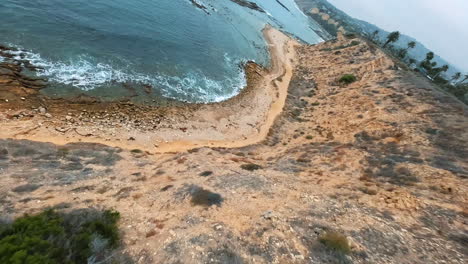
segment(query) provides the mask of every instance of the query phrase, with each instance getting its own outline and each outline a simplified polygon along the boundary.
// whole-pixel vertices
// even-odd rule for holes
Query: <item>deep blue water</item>
[[[253,60],[264,65],[268,64],[268,54],[261,30],[268,23],[309,43],[316,43],[321,40],[313,30],[314,24],[297,7],[293,0],[280,0],[289,11],[273,0],[252,0],[267,12],[263,13],[237,5],[229,0],[196,0],[207,7],[207,12],[197,8],[188,0],[0,0],[0,43],[18,47],[28,51],[28,59],[45,69],[37,73],[50,79],[51,86],[42,92],[56,96],[76,95],[84,91],[90,95],[112,99],[133,95],[138,100],[150,100],[152,96],[162,96],[190,102],[210,102],[224,100],[238,93],[245,85],[245,77],[240,64],[248,60]],[[152,91],[149,95],[141,88],[142,84],[151,85]]]

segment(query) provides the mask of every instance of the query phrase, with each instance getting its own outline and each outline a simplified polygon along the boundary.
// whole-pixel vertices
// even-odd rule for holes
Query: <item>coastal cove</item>
[[[257,143],[265,139],[276,118],[281,112],[284,105],[296,55],[294,49],[297,42],[274,28],[268,27],[262,31],[268,44],[271,60],[269,69],[265,69],[254,63],[246,63],[247,85],[240,94],[220,103],[204,104],[186,104],[175,102],[169,102],[164,106],[141,106],[128,102],[100,102],[93,98],[83,97],[71,99],[52,99],[24,87],[9,87],[9,103],[0,104],[3,114],[0,137],[31,140],[64,144],[75,142],[101,143],[106,145],[128,149],[137,149],[153,153],[182,151],[206,146],[213,147],[241,147]],[[34,115],[23,109],[40,109],[38,114]],[[25,116],[27,120],[12,118],[19,115]]]
[[[192,1],[188,0],[172,1],[153,1],[99,0],[95,1],[77,0],[69,1],[51,0],[32,3],[26,0],[6,0],[0,2],[0,45],[16,49],[6,51],[4,55],[0,52],[0,60],[8,60],[10,56],[25,61],[37,68],[32,77],[46,78],[49,84],[40,92],[52,98],[73,98],[83,94],[104,101],[115,101],[128,99],[137,104],[156,105],[163,99],[193,103],[207,103],[223,101],[236,95],[246,86],[246,76],[242,66],[250,60],[266,68],[270,61],[268,48],[261,31],[265,25],[270,25],[306,43],[315,44],[324,40],[316,33],[318,25],[298,8],[294,0],[270,1],[259,0],[249,1],[214,0]]]

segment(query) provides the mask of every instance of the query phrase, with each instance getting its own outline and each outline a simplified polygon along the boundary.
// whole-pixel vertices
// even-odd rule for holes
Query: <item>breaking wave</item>
[[[193,71],[180,76],[154,75],[143,74],[126,70],[117,69],[111,65],[102,63],[93,63],[92,58],[85,56],[80,56],[76,61],[68,63],[62,62],[53,62],[43,58],[39,54],[24,50],[20,47],[11,45],[17,49],[16,51],[11,50],[6,52],[15,56],[12,59],[21,61],[22,60],[28,61],[34,66],[38,68],[37,75],[43,77],[47,77],[49,82],[53,82],[66,85],[71,85],[83,91],[90,91],[102,85],[130,83],[157,87],[163,96],[172,99],[196,103],[203,103],[218,102],[226,100],[238,94],[242,88],[246,87],[246,77],[242,65],[246,63],[247,59],[233,59],[226,53],[224,57],[224,67],[235,70],[238,74],[233,78],[226,77],[221,80],[216,80],[206,77],[203,73]],[[5,59],[0,56],[0,62]]]

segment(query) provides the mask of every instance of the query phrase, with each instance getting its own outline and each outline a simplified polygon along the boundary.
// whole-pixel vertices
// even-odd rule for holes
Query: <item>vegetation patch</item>
[[[91,263],[103,261],[118,244],[119,240],[119,235],[117,227],[117,222],[119,219],[119,213],[114,211],[89,211],[81,210],[66,214],[62,214],[58,213],[53,210],[48,210],[36,215],[26,215],[17,219],[13,222],[8,224],[0,223],[0,263]]]
[[[23,184],[25,185],[21,185],[16,187],[11,191],[19,193],[32,192],[36,190],[41,187],[40,185],[32,184]]]
[[[342,233],[335,232],[329,231],[331,232],[326,232],[326,233],[319,237],[319,241],[323,244],[330,249],[339,253],[347,254],[351,253],[351,248],[349,244],[348,240],[345,235],[341,234]]]
[[[241,168],[245,170],[252,171],[258,170],[263,168],[262,167],[262,166],[256,164],[250,163],[249,164],[245,164],[241,165]]]
[[[213,172],[211,171],[205,171],[199,174],[199,175],[203,177],[207,177],[213,174]]]
[[[198,205],[208,207],[214,205],[221,206],[221,204],[224,200],[220,194],[214,193],[208,190],[206,190],[202,188],[197,188],[191,193],[192,197],[191,201],[192,205]]]
[[[355,76],[352,74],[346,74],[342,76],[339,80],[340,83],[349,84],[350,84],[356,81],[357,80],[356,76]]]

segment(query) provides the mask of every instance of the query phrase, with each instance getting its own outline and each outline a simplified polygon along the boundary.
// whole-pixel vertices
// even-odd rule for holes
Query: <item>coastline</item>
[[[298,43],[273,27],[268,26],[262,31],[269,46],[271,61],[269,70],[252,63],[246,64],[247,86],[239,94],[223,102],[207,104],[188,104],[176,102],[161,107],[141,106],[124,102],[98,102],[86,97],[69,100],[45,98],[37,94],[37,90],[27,93],[20,81],[15,89],[18,99],[0,103],[0,121],[3,128],[0,132],[0,138],[22,139],[63,144],[78,142],[98,143],[128,149],[137,149],[151,153],[178,152],[206,146],[232,148],[245,146],[261,142],[267,135],[277,116],[281,113],[286,99],[288,86],[291,79],[295,57],[294,46]]]
[[[378,47],[362,38],[341,36],[337,39],[319,44],[297,46],[293,77],[289,84],[285,106],[265,139],[260,143],[240,148],[225,148],[205,147],[184,152],[148,154],[99,144],[76,143],[61,145],[24,140],[0,139],[0,213],[13,218],[26,214],[36,214],[50,207],[65,213],[92,208],[115,209],[122,215],[119,225],[122,246],[115,254],[126,254],[140,263],[223,262],[228,258],[248,263],[339,263],[344,259],[321,241],[328,232],[339,235],[349,246],[348,261],[355,263],[400,263],[403,258],[413,263],[439,262],[464,263],[465,239],[468,193],[468,109],[455,98],[443,93],[424,77],[402,67]],[[188,126],[180,122],[199,118],[229,124],[230,120],[215,120],[230,111],[232,119],[245,115],[250,118],[256,114],[251,112],[267,90],[261,88],[260,81],[267,82],[265,70],[250,63],[248,67],[250,85],[238,96],[229,101],[208,107],[202,105],[171,107],[166,109],[177,126],[161,128],[175,133]],[[119,109],[121,113],[131,112],[140,119],[153,118],[151,110],[128,105]],[[340,76],[352,73],[358,80],[350,84],[339,83]],[[18,117],[11,116],[11,123],[20,124],[34,118],[18,113]],[[48,102],[49,112],[58,111],[54,103]],[[87,111],[97,115],[103,108],[94,111],[89,103]],[[237,123],[225,129],[236,134]],[[53,133],[56,124],[47,123]],[[73,135],[77,131],[69,131],[63,134]],[[161,124],[171,123],[164,119]]]

